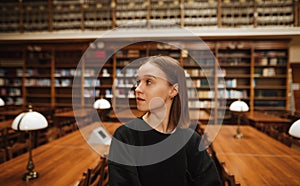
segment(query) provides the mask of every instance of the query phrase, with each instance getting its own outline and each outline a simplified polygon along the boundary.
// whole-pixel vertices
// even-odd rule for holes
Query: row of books
[[[41,72],[37,69],[26,69],[26,71],[25,76],[28,77],[34,76],[47,75],[50,77],[50,72],[46,74],[42,73],[39,73]]]
[[[6,79],[0,78],[0,86],[22,86],[22,79]]]
[[[93,87],[100,86],[101,82],[100,84],[100,79],[85,79],[84,82],[84,87]]]
[[[22,95],[22,91],[21,88],[0,88],[0,92],[2,96],[20,96]]]
[[[274,107],[276,108],[281,107],[285,107],[285,101],[279,101],[281,100],[276,101],[276,100],[271,101],[271,100],[264,101],[260,100],[256,100],[255,102],[254,100],[254,106],[257,107]]]
[[[27,79],[25,80],[25,84],[26,88],[28,86],[33,86],[46,87],[50,87],[51,85],[51,81],[50,79],[46,79],[42,78],[40,79]]]
[[[58,77],[62,77],[73,76],[75,75],[75,71],[77,70],[74,69],[56,69],[55,71],[55,75],[53,76]]]
[[[190,88],[200,87],[205,86],[203,87],[207,88],[207,86],[209,86],[208,80],[204,79],[193,79],[191,80],[187,79],[189,80],[185,83],[187,83],[187,87]]]
[[[5,104],[8,105],[22,105],[23,103],[23,98],[21,97],[17,97],[11,96],[13,97],[6,97],[5,100]],[[0,88],[0,92],[3,92],[1,90]]]
[[[260,76],[265,77],[272,77],[276,76],[276,69],[272,67],[268,68],[256,69],[255,72],[254,76],[257,77],[262,77]]]
[[[256,64],[259,65],[267,66],[268,65],[274,66],[279,65],[286,65],[287,61],[287,59],[285,58],[281,58],[273,57],[269,58],[265,57],[260,58],[256,59]]]
[[[214,76],[214,68],[205,68],[201,69],[185,69],[186,75],[189,77],[201,77],[210,76]]]
[[[68,87],[72,86],[72,83],[73,81],[69,79],[59,79],[61,80],[56,79],[55,82],[55,87]]]
[[[188,101],[188,107],[191,108],[210,108],[214,105],[214,101],[210,101],[206,100],[202,101],[198,100],[195,101],[195,100],[191,101]]]
[[[255,93],[255,97],[276,97],[276,98],[280,97],[284,97],[285,96],[285,92],[283,95],[282,93],[284,92],[269,90],[256,90]]]
[[[273,23],[275,24],[288,23],[292,24],[294,20],[294,16],[293,14],[287,15],[282,15],[278,14],[280,15],[266,15],[258,16],[257,19],[258,25],[259,23],[264,24]]]
[[[116,74],[118,79],[122,77],[131,77],[135,78],[137,74],[138,70],[137,68],[126,68],[122,69],[118,68],[116,70]]]
[[[134,90],[126,89],[116,89],[115,92],[115,97],[120,98],[135,98],[135,95]]]
[[[197,18],[192,17],[190,18],[184,18],[184,23],[186,26],[199,25],[211,25],[216,26],[217,24],[217,17],[195,17]]]
[[[96,97],[100,95],[100,90],[94,90],[88,89],[84,89],[84,97]]]
[[[188,58],[188,59],[184,61],[184,65],[187,66],[214,66],[215,64],[215,58],[212,54],[207,56],[208,55],[203,55],[203,57],[200,56],[200,54],[196,55],[198,56],[192,55],[191,54],[191,58]],[[196,59],[193,59],[194,58]]]
[[[15,69],[11,70],[10,68],[10,70],[6,69],[0,69],[0,75],[1,77],[4,76],[2,77],[7,76],[5,77],[9,76],[13,76],[14,78],[14,76],[21,77],[23,76],[23,70],[21,69]]]
[[[248,96],[247,91],[245,90],[226,90],[222,91],[219,91],[219,96],[220,98],[233,99],[238,99],[247,98]]]
[[[116,56],[116,57],[123,58],[125,57],[130,58],[136,58],[141,57],[140,54],[140,50],[136,49],[131,49],[129,50],[121,50],[117,51]]]

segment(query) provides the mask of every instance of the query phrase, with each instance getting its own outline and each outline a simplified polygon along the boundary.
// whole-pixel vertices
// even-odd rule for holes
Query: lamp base
[[[27,172],[27,173],[23,175],[22,179],[25,181],[26,181],[38,178],[39,176],[38,172],[32,171],[31,172]]]
[[[233,136],[238,139],[239,139],[243,138],[243,134],[241,133],[237,133],[237,134]]]

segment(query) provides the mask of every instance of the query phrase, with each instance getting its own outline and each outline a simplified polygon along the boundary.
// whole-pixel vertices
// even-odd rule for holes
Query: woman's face
[[[164,107],[170,107],[172,102],[171,98],[172,98],[177,94],[177,90],[174,86],[170,85],[168,81],[164,72],[154,65],[150,63],[146,63],[140,67],[138,72],[137,83],[137,87],[135,91],[137,106],[138,109],[145,112],[158,110]]]

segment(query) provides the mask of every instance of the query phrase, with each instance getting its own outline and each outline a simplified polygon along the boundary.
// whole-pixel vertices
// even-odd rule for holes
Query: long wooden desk
[[[244,114],[245,117],[250,120],[254,122],[258,122],[271,123],[287,123],[292,122],[289,119],[277,117],[273,115],[269,115],[262,113],[264,112],[259,112],[253,111],[255,112],[248,112]]]
[[[9,119],[7,120],[1,121],[0,124],[0,130],[3,129],[11,128],[11,127],[13,120],[14,119]]]
[[[223,125],[216,138],[213,142],[213,146],[216,152],[216,155],[219,161],[225,161],[230,173],[234,174],[237,182],[238,182],[243,186],[250,185],[248,186],[259,185],[300,185],[300,153],[290,148],[250,126],[242,126],[241,129],[245,137],[241,139],[236,139],[233,137],[236,132],[236,126],[229,126]]]
[[[64,112],[59,113],[55,113],[54,116],[55,117],[59,117],[57,118],[64,117],[75,117],[75,113],[77,117],[84,117],[88,116],[88,115],[91,110],[92,109],[79,109],[77,110],[72,110]]]
[[[11,186],[25,186],[23,185],[39,186],[43,185],[48,186],[56,185],[61,186],[73,186],[81,177],[83,172],[87,170],[87,168],[95,166],[99,159],[99,154],[92,150],[92,149],[84,139],[78,130],[63,137],[32,150],[33,160],[35,167],[35,171],[39,172],[40,177],[27,183],[22,180],[22,175],[27,172],[26,168],[28,159],[28,153],[26,153],[6,162],[0,164],[0,185]],[[108,132],[111,133],[121,124],[102,123]]]
[[[253,112],[248,112],[244,114],[243,115],[244,118],[250,122],[250,124],[254,126],[258,124],[266,124],[274,126],[278,126],[282,127],[284,131],[288,131],[287,130],[290,126],[291,122],[292,121],[286,118],[282,118],[272,115],[264,114],[263,112],[259,112],[255,111]]]
[[[1,110],[0,112],[0,116],[3,116],[6,120],[10,119],[14,119],[17,115],[23,112],[24,111],[21,107],[21,109],[17,109]]]

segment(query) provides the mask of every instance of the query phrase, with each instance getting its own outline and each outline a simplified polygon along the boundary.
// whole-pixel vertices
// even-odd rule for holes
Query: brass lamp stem
[[[239,139],[243,138],[243,134],[241,133],[240,126],[240,113],[238,113],[238,117],[237,122],[238,122],[237,133],[234,137]]]
[[[32,159],[32,133],[33,132],[29,131],[29,150],[28,148],[29,153],[29,157],[27,165],[27,168],[28,172],[23,175],[23,180],[26,181],[33,179],[39,178],[38,177],[38,173],[34,171],[33,170],[35,166],[34,165]]]

